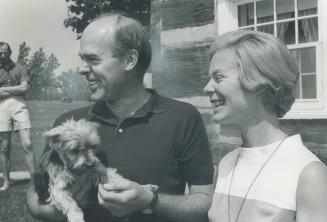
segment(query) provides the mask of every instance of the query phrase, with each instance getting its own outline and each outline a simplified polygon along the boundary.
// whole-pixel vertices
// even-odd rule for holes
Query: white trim
[[[292,112],[288,113],[282,118],[280,119],[327,119],[327,113],[325,109],[324,111],[316,112],[311,112],[313,111],[307,112],[302,112],[304,111],[298,112]]]
[[[218,0],[217,3],[217,13],[218,15],[217,20],[218,35],[220,35],[229,31],[235,30],[234,26],[235,27],[239,26],[238,25],[237,15],[237,7],[235,7],[235,2],[234,2],[227,0]],[[223,18],[224,19],[219,19],[219,18]]]
[[[318,64],[318,68],[320,69],[322,74],[321,81],[323,97],[322,100],[326,107],[327,105],[327,61],[326,63],[327,55],[327,14],[326,16],[327,8],[327,1],[325,0],[318,0],[318,20],[319,38],[320,42],[321,40],[320,46],[321,44],[320,49],[321,48],[319,52],[321,57],[320,62],[320,64]]]
[[[217,35],[217,31],[215,27],[215,24],[207,24],[207,25],[192,27],[181,28],[177,29],[165,30],[160,33],[161,43],[163,45],[169,45],[185,43],[198,42],[203,41],[208,38],[213,38]]]

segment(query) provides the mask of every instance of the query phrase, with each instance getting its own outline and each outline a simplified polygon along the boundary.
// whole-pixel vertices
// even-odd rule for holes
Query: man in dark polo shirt
[[[204,126],[199,113],[193,106],[158,95],[154,90],[145,89],[143,85],[143,77],[151,59],[151,48],[148,37],[143,27],[135,20],[120,14],[114,13],[101,16],[88,25],[81,36],[80,56],[85,63],[80,69],[80,73],[86,77],[91,91],[91,98],[97,102],[93,105],[64,114],[55,121],[55,126],[70,118],[78,119],[85,118],[100,124],[99,132],[102,143],[97,147],[98,155],[106,166],[117,168],[119,173],[130,181],[113,185],[105,184],[92,188],[92,175],[82,176],[77,183],[83,185],[74,187],[73,190],[78,190],[83,194],[77,194],[75,198],[84,200],[88,197],[85,205],[78,201],[83,209],[86,221],[99,222],[106,221],[151,222],[206,221],[208,208],[211,200],[213,168],[212,161],[208,146],[208,141]],[[39,203],[37,195],[31,186],[27,196],[29,209],[34,216],[44,220],[63,220],[62,215],[51,206]],[[153,192],[145,189],[139,184],[154,184],[159,186],[158,192]],[[189,188],[189,193],[185,194],[186,183]]]
[[[4,182],[0,189],[1,192],[9,188],[10,184],[9,178],[10,166],[11,135],[12,131],[18,131],[24,150],[28,168],[31,173],[34,172],[34,159],[30,136],[30,130],[31,126],[29,117],[29,113],[24,102],[24,95],[28,86],[28,76],[25,68],[13,62],[10,58],[12,52],[9,44],[0,41],[0,159]]]

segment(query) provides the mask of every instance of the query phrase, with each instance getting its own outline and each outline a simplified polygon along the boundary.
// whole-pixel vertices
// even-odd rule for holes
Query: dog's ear
[[[48,145],[50,147],[49,154],[49,161],[57,166],[62,166],[63,168],[65,164],[63,159],[59,152],[62,152],[61,147],[62,149],[62,142],[60,138],[60,136],[62,132],[60,125],[59,127],[56,127],[44,133],[44,136],[46,136]]]
[[[48,131],[47,131],[43,134],[47,139],[50,147],[55,148],[61,145],[60,136],[62,132],[62,127],[58,126],[60,127],[56,127]]]
[[[52,137],[59,136],[64,130],[62,125],[58,125],[60,126],[57,126],[45,132],[43,135],[47,137],[47,138]]]
[[[49,191],[48,193],[49,187],[49,176],[47,172],[43,170],[39,169],[41,170],[37,170],[32,174],[32,178],[35,190],[38,195],[39,199],[42,203],[45,203],[49,196]]]

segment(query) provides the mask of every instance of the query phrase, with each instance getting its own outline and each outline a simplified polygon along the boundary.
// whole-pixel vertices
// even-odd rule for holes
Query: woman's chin
[[[217,124],[221,124],[224,123],[224,118],[223,117],[218,115],[214,115],[213,118],[213,122]]]

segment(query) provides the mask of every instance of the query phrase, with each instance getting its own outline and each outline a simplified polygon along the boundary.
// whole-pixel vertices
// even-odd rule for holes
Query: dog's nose
[[[90,158],[86,158],[85,164],[87,167],[91,167],[95,164],[94,163]]]

